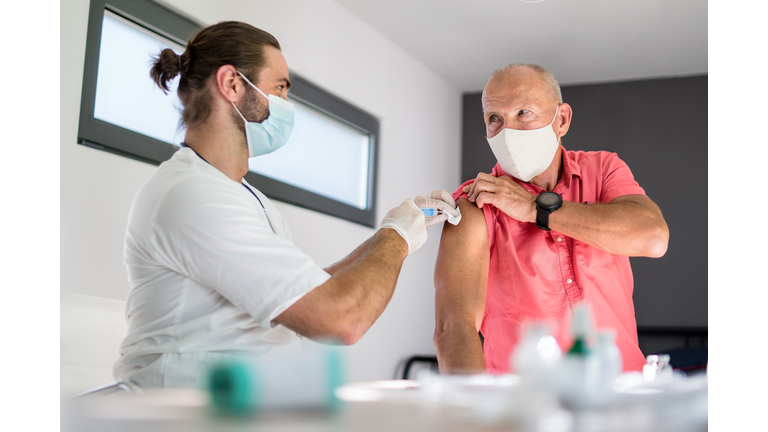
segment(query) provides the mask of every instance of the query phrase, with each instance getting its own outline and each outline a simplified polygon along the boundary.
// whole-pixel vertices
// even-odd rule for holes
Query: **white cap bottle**
[[[615,342],[616,332],[611,329],[605,329],[598,332],[595,350],[599,365],[599,370],[598,387],[603,391],[613,391],[614,381],[621,375],[623,368],[623,364],[621,354]]]
[[[654,381],[657,373],[659,369],[659,355],[648,355],[646,358],[647,363],[643,367],[643,377],[644,381],[649,382]]]

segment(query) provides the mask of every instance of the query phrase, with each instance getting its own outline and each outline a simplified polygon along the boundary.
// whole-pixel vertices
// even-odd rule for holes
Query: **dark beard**
[[[264,99],[261,95],[257,95],[255,90],[246,87],[246,92],[241,104],[237,108],[248,121],[260,123],[264,121],[269,116],[268,102],[263,100]],[[233,110],[232,115],[233,120],[241,132],[245,134],[245,126],[243,120],[237,112]]]

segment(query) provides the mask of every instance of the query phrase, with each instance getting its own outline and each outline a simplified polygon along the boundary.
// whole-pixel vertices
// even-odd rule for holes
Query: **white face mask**
[[[552,127],[558,112],[557,110],[550,124],[541,128],[532,130],[519,130],[506,128],[492,138],[486,138],[502,169],[510,175],[526,182],[544,172],[550,165],[559,146],[559,140]]]

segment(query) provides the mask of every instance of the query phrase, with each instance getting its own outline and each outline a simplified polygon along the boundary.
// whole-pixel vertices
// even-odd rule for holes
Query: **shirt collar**
[[[565,148],[561,145],[560,147],[563,160],[563,170],[561,178],[555,188],[556,189],[560,189],[561,183],[565,190],[570,189],[572,176],[581,176],[580,165],[574,160],[572,155],[567,152]],[[544,191],[537,186],[511,176],[505,172],[498,162],[497,163],[492,172],[493,176],[498,177],[502,175],[506,175],[512,177],[517,182],[527,188],[532,188],[538,192]]]

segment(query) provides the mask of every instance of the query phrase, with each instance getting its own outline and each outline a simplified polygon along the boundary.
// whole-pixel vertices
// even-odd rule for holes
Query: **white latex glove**
[[[406,241],[409,247],[409,254],[419,249],[426,241],[427,237],[427,233],[424,214],[414,203],[413,199],[406,199],[402,204],[390,210],[382,221],[380,228],[391,228],[400,234]]]
[[[416,197],[414,201],[419,208],[434,208],[442,212],[442,214],[426,218],[426,226],[428,227],[437,223],[447,221],[453,225],[457,225],[461,219],[461,215],[456,203],[449,192],[443,189],[440,189],[422,194]]]

